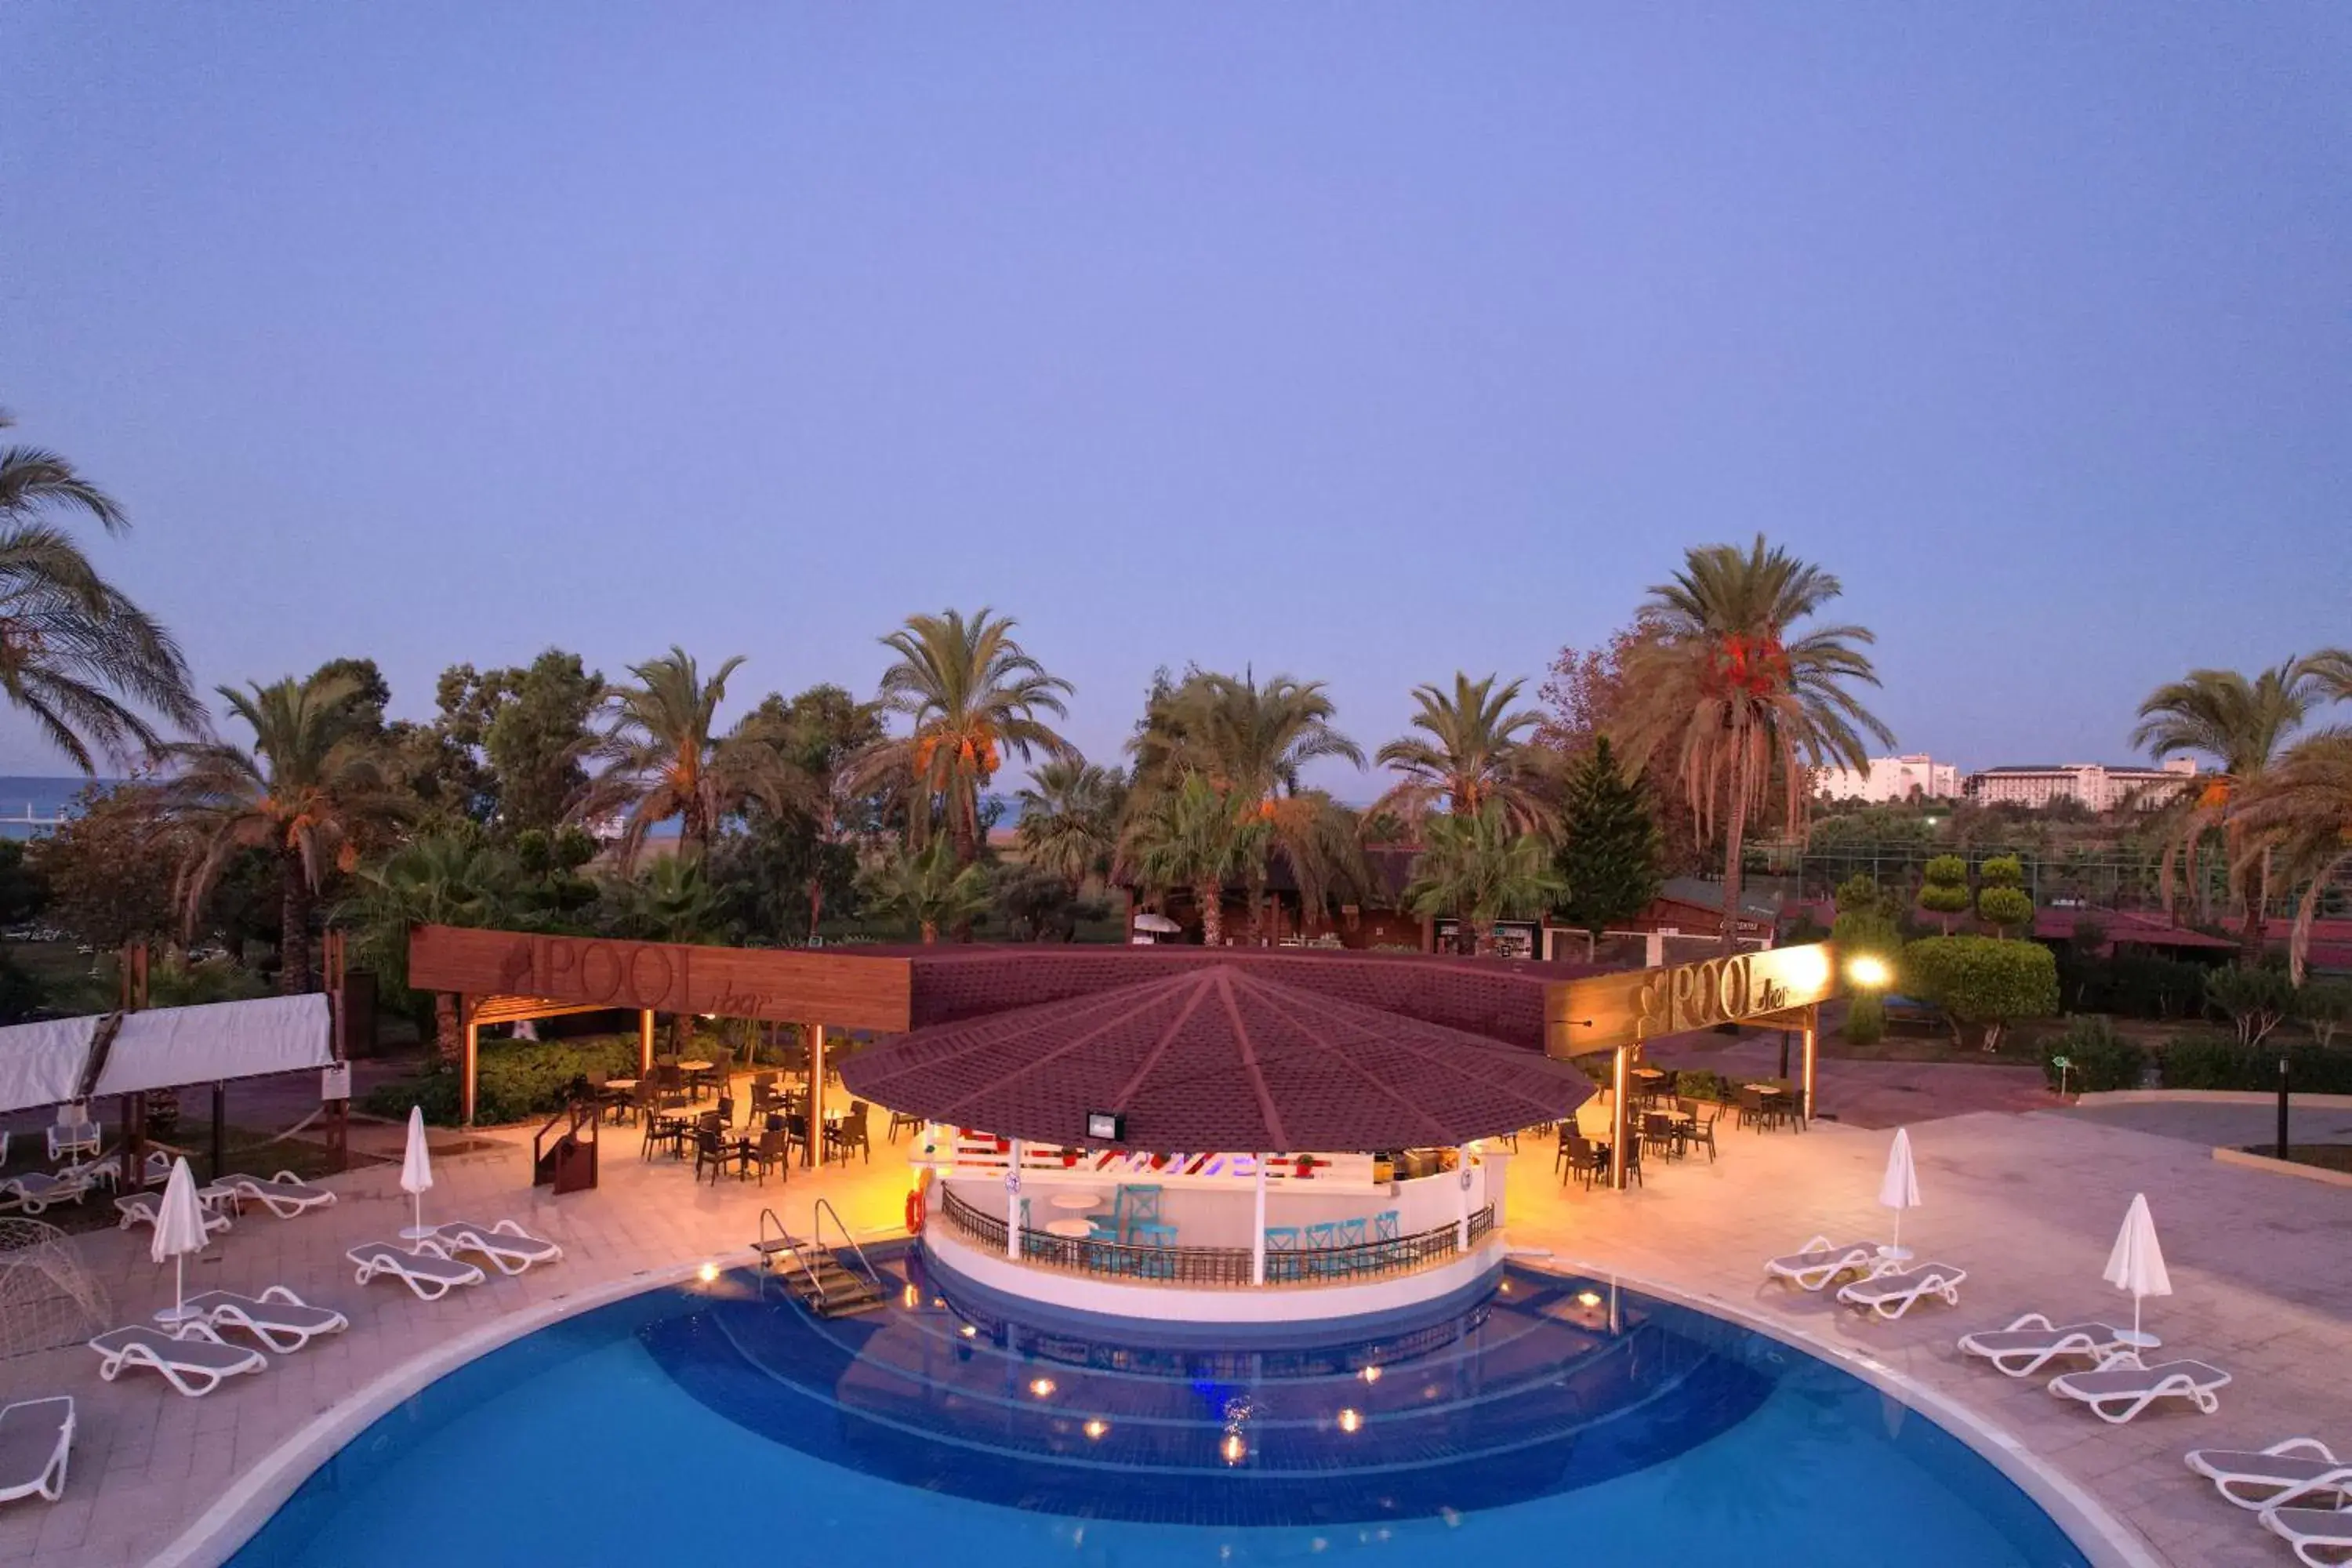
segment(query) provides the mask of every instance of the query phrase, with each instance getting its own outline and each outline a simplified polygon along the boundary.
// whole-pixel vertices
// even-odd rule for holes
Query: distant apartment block
[[[1960,794],[1957,765],[1935,762],[1926,753],[1870,758],[1865,771],[1847,768],[1815,768],[1813,774],[1814,792],[1835,800],[1860,800],[1874,804],[1906,800],[1916,795],[1928,798],[1952,798]]]
[[[2072,800],[2096,813],[2131,805],[2145,811],[2168,803],[2198,774],[2194,759],[2173,757],[2156,768],[2134,765],[2116,766],[2085,763],[2000,766],[1969,774],[1963,784],[1966,797],[1982,804],[2010,804],[2042,809],[2059,800]]]

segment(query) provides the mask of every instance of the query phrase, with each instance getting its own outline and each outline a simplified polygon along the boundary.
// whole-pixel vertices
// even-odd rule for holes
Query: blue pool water
[[[903,1251],[875,1258],[898,1293],[887,1311],[820,1322],[753,1275],[649,1292],[538,1331],[433,1384],[332,1457],[232,1561],[239,1568],[414,1566],[423,1541],[436,1564],[660,1563],[696,1550],[827,1565],[946,1550],[960,1563],[1065,1562],[1098,1568],[1344,1559],[1428,1563],[1431,1551],[1540,1553],[1552,1560],[1879,1565],[1898,1556],[1914,1568],[2063,1567],[2086,1562],[2047,1516],[1990,1465],[1921,1415],[1833,1367],[1715,1318],[1595,1282],[1513,1266],[1490,1295],[1438,1318],[1321,1342],[1191,1349],[1137,1331],[1000,1316]]]

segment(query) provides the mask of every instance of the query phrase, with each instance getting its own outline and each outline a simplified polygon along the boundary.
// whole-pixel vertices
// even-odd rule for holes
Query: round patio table
[[[1092,1226],[1088,1221],[1079,1218],[1058,1218],[1047,1221],[1043,1228],[1046,1234],[1065,1239],[1082,1239],[1090,1235]]]
[[[1063,1191],[1053,1194],[1048,1200],[1050,1205],[1057,1209],[1084,1212],[1100,1206],[1103,1201],[1102,1196],[1097,1193],[1082,1191]]]

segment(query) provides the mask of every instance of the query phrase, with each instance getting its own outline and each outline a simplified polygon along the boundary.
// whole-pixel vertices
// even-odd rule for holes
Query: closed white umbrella
[[[415,1223],[401,1233],[404,1239],[422,1240],[433,1234],[422,1222],[422,1194],[432,1187],[433,1180],[421,1109],[413,1105],[407,1127],[407,1137],[399,1185],[415,1199]]]
[[[1181,926],[1173,920],[1157,912],[1146,911],[1134,916],[1133,925],[1136,930],[1162,934],[1174,934],[1181,931]]]
[[[2135,1350],[2155,1348],[2161,1341],[2140,1331],[2141,1303],[2145,1297],[2170,1295],[2171,1288],[2149,1207],[2143,1193],[2135,1194],[2103,1274],[2106,1282],[2132,1294],[2134,1301],[2134,1327],[2129,1336],[2117,1336]]]
[[[157,1311],[157,1321],[176,1325],[202,1314],[185,1306],[184,1284],[184,1257],[202,1250],[208,1240],[204,1215],[196,1195],[196,1185],[185,1158],[175,1159],[161,1201],[151,1244],[151,1256],[154,1262],[173,1261],[175,1271],[175,1298],[173,1307]]]
[[[1895,1261],[1906,1261],[1913,1255],[1900,1246],[1900,1225],[1904,1210],[1920,1205],[1921,1200],[1907,1130],[1899,1128],[1893,1141],[1878,1198],[1879,1204],[1895,1211],[1894,1244],[1881,1250],[1885,1257]]]

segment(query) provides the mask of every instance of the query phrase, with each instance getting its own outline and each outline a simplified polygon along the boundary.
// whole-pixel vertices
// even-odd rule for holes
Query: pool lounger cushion
[[[1922,1300],[1934,1296],[1950,1306],[1958,1306],[1959,1286],[1966,1279],[1966,1271],[1956,1267],[1935,1262],[1922,1262],[1876,1274],[1841,1287],[1836,1300],[1887,1320],[1898,1319]]]
[[[330,1189],[304,1184],[291,1171],[281,1171],[267,1181],[247,1173],[232,1173],[221,1181],[243,1198],[262,1202],[278,1219],[289,1218],[316,1207],[332,1205],[338,1199]]]
[[[160,1211],[161,1194],[150,1192],[137,1192],[112,1200],[119,1215],[118,1227],[126,1230],[142,1224],[152,1226],[157,1223]],[[204,1224],[208,1239],[213,1234],[229,1229],[232,1222],[228,1215],[207,1212],[204,1215]]]
[[[2296,1557],[2309,1568],[2336,1568],[2352,1559],[2352,1510],[2273,1506],[2263,1509],[2258,1516],[2263,1527],[2290,1544]]]
[[[15,1402],[0,1408],[0,1502],[37,1495],[53,1502],[60,1497],[66,1484],[75,1420],[75,1404],[68,1395]]]
[[[390,1243],[368,1243],[347,1250],[347,1258],[357,1266],[356,1281],[363,1285],[380,1275],[390,1274],[405,1284],[422,1300],[436,1300],[456,1287],[483,1283],[487,1277],[478,1266],[454,1261],[430,1238],[417,1242],[414,1252]]]
[[[55,1204],[83,1201],[95,1181],[87,1172],[59,1176],[34,1171],[0,1184],[0,1211],[19,1207],[26,1215],[38,1215]]]
[[[534,1264],[558,1261],[564,1256],[559,1244],[529,1234],[515,1221],[508,1217],[489,1227],[467,1221],[447,1222],[436,1227],[436,1239],[451,1255],[463,1251],[479,1252],[505,1275],[521,1273]]]
[[[349,1321],[338,1311],[305,1303],[287,1287],[272,1285],[257,1298],[227,1291],[209,1291],[187,1299],[186,1305],[204,1313],[205,1321],[216,1329],[237,1328],[252,1334],[273,1352],[282,1354],[303,1349],[314,1336],[347,1330]]]
[[[101,1356],[100,1376],[111,1382],[126,1368],[150,1367],[157,1371],[181,1394],[194,1398],[210,1393],[229,1376],[263,1371],[268,1363],[259,1352],[246,1347],[226,1345],[204,1321],[191,1321],[181,1326],[177,1336],[146,1325],[127,1326],[97,1336],[87,1342]]]
[[[1771,1258],[1764,1265],[1768,1278],[1782,1279],[1807,1290],[1817,1292],[1840,1277],[1850,1273],[1871,1274],[1881,1266],[1881,1244],[1866,1241],[1842,1246],[1830,1242],[1825,1237],[1816,1236],[1805,1242],[1795,1254]]]
[[[2128,1422],[2157,1400],[2173,1397],[2189,1398],[2205,1415],[2218,1410],[2217,1391],[2231,1382],[2229,1373],[2204,1363],[2182,1359],[2146,1367],[2136,1353],[2126,1351],[2107,1357],[2095,1371],[2061,1373],[2048,1384],[2052,1394],[2084,1403],[2102,1419],[2116,1426]],[[2110,1406],[2120,1406],[2120,1414],[2110,1413]]]
[[[2119,1330],[2106,1324],[2091,1321],[2058,1326],[2040,1313],[2027,1313],[2000,1331],[1982,1331],[1961,1337],[1958,1347],[1966,1354],[1985,1358],[1998,1370],[2011,1377],[2027,1377],[2040,1371],[2049,1361],[2068,1355],[2099,1360],[2125,1347]]]
[[[2242,1508],[2255,1511],[2271,1505],[2289,1491],[2312,1497],[2332,1492],[2346,1503],[2352,1503],[2352,1461],[2338,1458],[2325,1444],[2312,1438],[2294,1436],[2259,1451],[2198,1449],[2186,1454],[2185,1462],[2191,1470],[2212,1480],[2222,1498]],[[2245,1496],[2245,1490],[2257,1490],[2260,1496]]]

